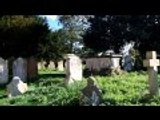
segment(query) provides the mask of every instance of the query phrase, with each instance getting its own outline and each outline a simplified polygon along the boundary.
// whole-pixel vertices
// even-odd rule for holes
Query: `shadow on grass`
[[[51,77],[54,78],[58,78],[56,77],[61,78],[65,78],[65,74],[39,74],[38,77],[40,80],[41,78],[46,79]]]
[[[7,98],[9,96],[5,95],[0,95],[0,99]]]
[[[28,83],[31,84],[37,85],[40,86],[38,85],[43,86],[52,86],[56,85],[62,87],[66,86],[65,85],[64,80],[66,75],[63,73],[41,73],[43,74],[39,74],[37,78],[29,81]]]

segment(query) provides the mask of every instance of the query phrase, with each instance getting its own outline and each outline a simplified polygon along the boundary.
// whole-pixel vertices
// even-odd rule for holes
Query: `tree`
[[[47,25],[46,19],[37,16],[19,15],[14,15],[12,16],[2,16],[0,19],[0,43],[1,41],[0,48],[0,52],[1,56],[7,58],[11,56],[17,57],[21,56],[22,57],[37,56],[35,55],[42,50],[38,48],[39,44],[42,44],[47,41],[45,40],[47,35],[49,32],[48,23]]]
[[[56,62],[57,62],[63,58],[63,55],[70,52],[70,49],[68,45],[67,40],[65,37],[65,31],[61,29],[57,31],[53,31],[49,33],[51,34],[48,34],[47,41],[47,43],[46,43],[42,45],[41,44],[42,51],[39,55],[42,57],[40,58],[44,58],[42,59],[48,62],[51,60],[55,61]]]
[[[36,58],[38,53],[42,53],[42,50],[40,46],[43,46],[43,43],[46,43],[47,41],[46,37],[50,31],[47,24],[46,19],[42,18],[38,16],[20,15],[12,15],[10,16],[1,16],[0,19],[0,56],[4,58],[8,58],[13,57],[15,58],[13,59],[9,59],[9,73],[11,76],[12,72],[12,66],[13,60],[18,57],[22,57],[27,58],[27,72],[29,79],[35,78],[37,75],[38,74],[36,61],[35,56]],[[33,56],[35,57],[30,57]]]
[[[58,17],[60,18],[59,19],[62,24],[63,24],[63,28],[62,29],[66,32],[64,32],[66,37],[65,37],[67,40],[67,42],[70,47],[70,52],[73,53],[79,53],[81,48],[81,47],[78,46],[83,46],[83,43],[81,35],[84,34],[85,30],[87,29],[89,25],[88,24],[87,19],[91,17],[92,16],[86,15],[87,16],[83,15],[62,15]]]
[[[126,30],[127,24],[125,22],[126,17],[124,16],[119,16],[104,15],[100,16],[95,16],[94,18],[90,18],[89,21],[91,24],[90,23],[90,28],[88,29],[83,37],[83,41],[84,41],[86,47],[88,47],[92,49],[97,53],[99,52],[103,52],[107,50],[113,49],[115,52],[119,52],[119,50],[124,43],[125,42],[124,33],[125,35],[127,31]]]
[[[160,29],[160,16],[158,15],[140,15],[136,16],[126,15],[100,15],[89,19],[90,25],[86,32],[83,36],[83,40],[86,47],[90,48],[96,52],[103,52],[107,50],[112,49],[117,53],[119,53],[121,49],[126,42],[131,42],[131,41],[135,42],[135,49],[139,50],[142,56],[144,56],[146,51],[150,50],[154,50],[158,52],[160,52],[160,46],[159,48],[160,42],[160,35],[159,37]]]

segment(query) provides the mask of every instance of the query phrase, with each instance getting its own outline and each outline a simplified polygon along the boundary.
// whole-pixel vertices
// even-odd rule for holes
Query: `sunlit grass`
[[[6,89],[2,88],[0,90],[0,105],[4,105],[21,106],[54,106],[79,106],[80,90],[83,89],[86,84],[86,79],[84,79],[80,82],[75,83],[68,86],[67,87],[64,83],[65,76],[64,72],[50,71],[44,70],[46,71],[39,71],[40,76],[39,79],[35,82],[28,85],[29,89],[25,94],[12,98],[7,98],[6,93]],[[141,106],[160,105],[160,97],[156,97],[150,98],[150,97],[146,95],[149,93],[148,88],[148,75],[144,72],[133,72],[129,73],[125,73],[121,75],[109,76],[101,77],[103,76],[95,76],[96,79],[99,86],[102,90],[103,105],[108,106]],[[158,75],[159,81],[160,83],[160,75]]]

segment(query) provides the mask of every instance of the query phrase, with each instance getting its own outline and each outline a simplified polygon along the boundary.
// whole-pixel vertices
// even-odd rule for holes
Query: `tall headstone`
[[[58,71],[64,71],[63,60],[62,60],[58,62]]]
[[[156,51],[148,51],[146,54],[146,60],[143,61],[144,68],[145,67],[147,67],[147,69],[149,77],[149,87],[150,95],[158,95],[159,93],[158,85],[157,74],[158,70],[157,66],[160,66],[160,62],[157,58],[156,60],[157,54],[156,56]]]
[[[27,78],[27,60],[23,58],[17,58],[13,63],[13,69],[12,67],[13,72],[13,76],[17,76],[21,78],[20,79],[24,82],[26,82]]]
[[[82,80],[82,63],[81,59],[77,56],[73,54],[67,54],[66,59],[66,78],[65,83],[67,84],[74,83],[72,82],[76,81]]]
[[[35,58],[34,57],[30,57],[29,59],[28,57],[27,64],[27,69],[28,77],[29,79],[33,79],[37,77],[38,73],[37,62]]]
[[[4,58],[0,58],[0,84],[6,84],[8,81],[8,71],[9,73],[8,68],[8,61],[3,59]]]

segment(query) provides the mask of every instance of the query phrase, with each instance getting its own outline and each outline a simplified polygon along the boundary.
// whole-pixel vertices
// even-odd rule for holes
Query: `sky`
[[[53,30],[57,30],[63,27],[61,26],[63,25],[59,24],[58,16],[56,15],[41,15],[42,17],[46,17],[48,22],[49,26],[51,29],[51,30],[55,31]]]

